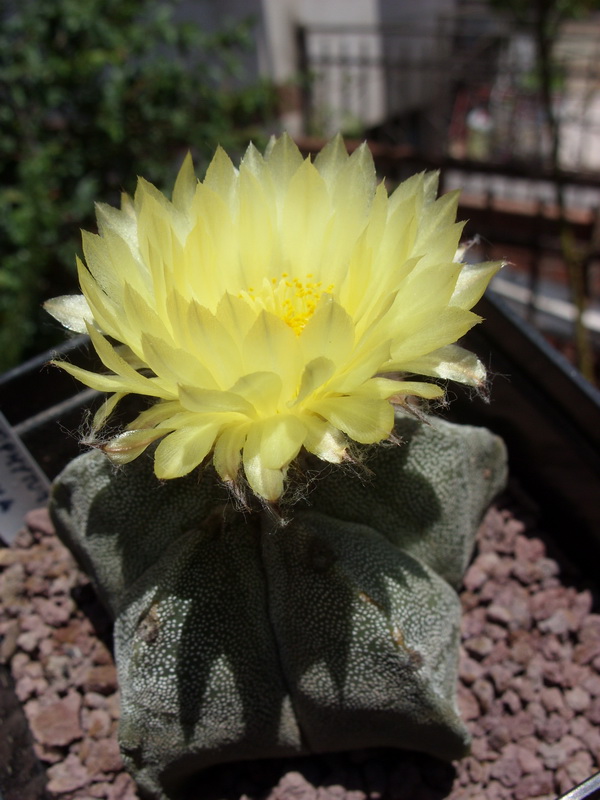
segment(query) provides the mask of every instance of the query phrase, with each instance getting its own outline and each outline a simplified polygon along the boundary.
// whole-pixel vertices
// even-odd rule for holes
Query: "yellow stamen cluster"
[[[331,283],[324,289],[322,281],[315,281],[313,273],[308,273],[303,281],[284,272],[279,278],[273,277],[270,281],[264,281],[260,291],[251,286],[245,291],[240,292],[237,296],[274,314],[284,321],[298,337],[301,333],[314,313],[323,295],[332,293],[335,285]]]
[[[333,283],[323,290],[323,282],[309,280],[305,283],[296,278],[285,281],[286,288],[294,290],[292,296],[284,299],[282,305],[282,318],[298,337],[316,310],[319,301],[324,293],[331,294],[334,288]],[[310,273],[306,278],[313,278]]]

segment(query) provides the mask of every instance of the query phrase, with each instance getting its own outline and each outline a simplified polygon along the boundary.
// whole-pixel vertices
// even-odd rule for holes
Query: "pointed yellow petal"
[[[173,204],[166,198],[164,194],[151,183],[142,177],[139,177],[137,183],[133,201],[135,212],[139,215],[141,208],[145,203],[153,201],[169,216],[174,209]]]
[[[105,366],[122,378],[126,385],[130,387],[128,391],[134,391],[141,394],[169,398],[173,395],[167,382],[159,378],[152,380],[141,375],[122,358],[116,352],[106,339],[92,327],[88,325],[88,334],[97,353]]]
[[[110,252],[107,247],[107,240],[110,236],[114,241],[116,247],[120,247],[121,254],[120,263],[124,263],[131,268],[133,258],[130,250],[122,240],[109,231],[105,237],[82,231],[82,245],[86,263],[90,272],[101,289],[114,300],[118,299],[122,294],[123,276],[119,269],[115,269]]]
[[[230,159],[222,148],[218,147],[216,152],[207,170],[204,182],[205,185],[218,195],[225,203],[230,204],[234,193],[237,181],[237,173]]]
[[[189,299],[195,299],[213,311],[225,291],[237,292],[241,287],[232,282],[239,277],[239,240],[237,228],[237,202],[228,204],[213,188],[204,184],[197,184],[192,210],[193,227],[187,237],[184,247],[184,254],[186,275],[190,289],[194,294],[194,298],[190,298],[185,291],[183,295]]]
[[[78,333],[87,333],[86,323],[92,325],[94,322],[93,314],[86,299],[83,295],[65,295],[48,300],[44,304],[44,309],[68,329]]]
[[[283,320],[271,313],[262,312],[250,330],[244,343],[244,362],[247,370],[273,372],[281,377],[284,394],[288,396],[296,392],[301,361],[298,339],[290,328]],[[265,398],[264,408],[270,407],[269,399]]]
[[[174,416],[182,410],[180,403],[176,400],[171,401],[159,401],[149,408],[143,411],[127,426],[127,430],[136,430],[154,427]]]
[[[79,367],[70,363],[53,360],[49,363],[59,367],[87,386],[101,392],[129,394],[129,393],[138,391],[137,387],[130,386],[126,380],[116,375],[103,375]]]
[[[356,221],[364,219],[365,211],[370,207],[375,190],[376,174],[372,156],[366,143],[362,143],[352,154],[338,173],[335,181],[334,196],[337,202],[343,208],[346,224],[353,225]]]
[[[299,341],[305,361],[309,361],[321,357],[327,358],[337,364],[344,363],[349,357],[354,345],[354,327],[351,317],[341,306],[330,297],[324,297],[312,316],[308,321],[301,334]]]
[[[224,327],[232,336],[237,341],[243,341],[257,318],[257,311],[251,307],[247,301],[243,299],[226,292],[223,296],[218,305],[216,312],[216,317]]]
[[[267,151],[265,158],[266,162],[271,173],[275,190],[279,193],[288,185],[293,176],[301,166],[303,162],[302,156],[296,145],[288,134],[284,133],[281,137],[273,141],[272,145]]]
[[[271,266],[277,262],[280,269],[281,255],[278,249],[279,242],[275,234],[275,210],[272,191],[269,197],[263,187],[251,170],[241,166],[239,178],[239,220],[238,225],[239,269],[238,285],[243,289],[260,284],[264,276],[271,274]]]
[[[165,431],[147,429],[145,430],[129,430],[122,433],[103,446],[101,448],[114,464],[122,465],[130,462],[143,453],[147,447],[159,438],[165,435]]]
[[[316,157],[314,162],[315,166],[328,185],[333,187],[338,176],[345,165],[349,158],[342,136],[338,133],[333,139],[329,141]]]
[[[332,397],[317,401],[314,405],[314,410],[326,419],[335,427],[342,431],[355,441],[366,444],[380,441],[388,436],[394,426],[394,411],[389,402],[368,397],[354,396]]]
[[[418,202],[417,212],[420,213],[420,207],[422,206],[426,173],[422,172],[414,175],[401,183],[393,192],[390,197],[389,209],[391,214],[395,213],[400,206],[408,202],[414,204]]]
[[[172,201],[175,208],[182,213],[189,214],[193,200],[198,181],[195,175],[191,153],[188,152],[179,171],[174,187]]]
[[[130,332],[127,337],[126,341],[133,350],[139,352],[141,351],[141,337],[144,332],[160,338],[168,342],[172,340],[168,318],[159,315],[154,308],[150,298],[145,298],[130,285],[125,284],[123,294],[123,303],[122,314],[128,322]]]
[[[284,472],[280,469],[269,469],[264,464],[261,456],[262,424],[252,426],[249,430],[243,450],[243,463],[245,476],[253,492],[258,496],[269,502],[276,502],[283,492]]]
[[[311,162],[307,160],[302,163],[289,182],[283,203],[280,234],[284,246],[285,268],[293,270],[296,275],[303,275],[315,271],[321,261],[322,244],[327,227],[330,211],[330,199],[325,182]]]
[[[125,395],[124,393],[116,393],[105,399],[101,406],[96,411],[92,420],[92,429],[90,438],[94,438],[98,430],[101,429],[114,410],[116,406]]]
[[[461,265],[454,262],[447,262],[425,268],[420,264],[407,276],[397,294],[395,301],[397,313],[403,308],[403,325],[408,319],[419,316],[423,311],[428,312],[433,322],[436,308],[446,307],[449,303],[461,270]]]
[[[423,324],[420,328],[413,320],[413,330],[402,339],[393,344],[391,348],[391,361],[394,366],[388,366],[385,370],[403,369],[404,360],[411,361],[427,353],[437,349],[460,338],[475,324],[482,319],[476,315],[458,308],[446,308],[440,312],[435,320],[431,320],[429,324]]]
[[[269,414],[276,413],[280,400],[282,392],[282,382],[281,378],[277,373],[273,372],[262,371],[249,373],[243,376],[231,386],[231,392],[245,397],[252,405],[255,409],[262,409],[269,408]]]
[[[96,324],[104,333],[111,336],[120,341],[126,339],[130,329],[127,319],[123,315],[119,318],[118,309],[109,297],[104,294],[84,264],[77,257],[76,261],[80,286],[89,306]]]
[[[204,363],[182,348],[175,348],[159,337],[144,332],[141,338],[142,352],[146,363],[154,372],[167,380],[175,393],[178,382],[186,382],[205,389],[217,389],[218,385],[214,377]]]
[[[187,410],[200,413],[229,412],[235,412],[252,417],[256,416],[255,410],[251,403],[240,394],[229,391],[200,389],[194,386],[183,386],[179,385],[179,396],[182,406]]]
[[[333,360],[323,357],[317,357],[309,362],[306,366],[303,372],[297,397],[293,400],[288,402],[288,406],[292,408],[302,402],[311,394],[316,391],[326,383],[332,376],[335,370],[335,364]]]
[[[396,380],[380,377],[376,377],[366,382],[354,393],[360,396],[371,397],[375,399],[392,399],[396,396],[417,395],[429,399],[440,397],[444,395],[444,390],[440,387],[434,384],[421,382]]]
[[[123,207],[119,209],[114,208],[104,203],[96,203],[95,207],[99,233],[104,237],[109,231],[121,238],[128,246],[131,251],[135,252],[137,245],[137,222],[134,210],[130,199],[127,195],[123,195]]]
[[[267,194],[272,194],[273,190],[272,180],[270,171],[263,156],[254,145],[253,143],[250,143],[240,163],[240,176],[244,169],[249,170],[264,188]]]
[[[344,435],[334,426],[322,419],[313,415],[307,414],[302,418],[307,427],[307,433],[304,445],[307,450],[325,461],[332,463],[341,463],[345,456],[347,445],[347,441]]]
[[[339,370],[339,377],[332,378],[329,389],[333,392],[342,393],[350,393],[375,374],[382,371],[390,356],[390,341],[385,341],[380,344],[358,349],[355,356],[343,370]]]
[[[214,450],[213,461],[215,469],[221,478],[225,481],[235,481],[238,475],[241,462],[241,451],[244,446],[248,432],[250,428],[250,423],[239,423],[241,424],[227,426],[220,434],[216,441]]]
[[[155,424],[155,428],[163,430],[171,430],[192,429],[198,427],[203,428],[207,423],[212,422],[221,427],[232,424],[245,424],[248,420],[247,416],[237,412],[223,411],[217,411],[213,412],[205,411],[200,412],[194,411],[187,411],[178,402],[178,410]]]
[[[198,353],[206,367],[214,377],[218,384],[223,388],[228,387],[244,373],[241,349],[243,343],[235,341],[217,317],[207,309],[193,302],[189,307],[186,321],[192,346],[192,352]]]
[[[453,380],[473,386],[480,386],[485,383],[486,371],[480,360],[472,353],[457,345],[448,345],[411,361],[407,359],[402,366],[404,371],[417,374],[437,377],[447,380]]]
[[[458,204],[459,191],[451,191],[436,200],[429,207],[427,215],[423,217],[420,223],[418,236],[415,245],[415,250],[420,253],[424,253],[428,255],[432,252],[432,245],[446,244],[446,238],[439,235],[440,231],[453,227],[455,223]],[[453,259],[456,250],[447,254],[446,259]]]
[[[397,398],[401,398],[405,396],[418,396],[427,399],[434,399],[443,397],[445,393],[443,388],[435,384],[423,382],[411,381],[398,381],[398,389],[395,395],[389,398],[392,402],[396,402]]]
[[[263,466],[269,469],[280,469],[288,465],[297,454],[302,445],[307,432],[306,426],[298,417],[290,415],[281,415],[265,420],[260,427],[260,458]]]
[[[465,310],[471,309],[479,300],[483,294],[493,276],[502,268],[504,262],[486,262],[477,264],[465,264],[459,275],[455,289],[450,302],[452,305],[457,306]]]
[[[221,421],[207,421],[202,425],[176,430],[165,437],[159,444],[155,452],[155,474],[160,479],[171,479],[184,476],[190,472],[200,464],[211,450],[218,432],[221,425]]]

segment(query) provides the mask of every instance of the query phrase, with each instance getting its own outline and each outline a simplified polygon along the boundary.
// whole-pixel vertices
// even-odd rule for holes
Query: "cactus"
[[[506,460],[502,442],[486,430],[431,419],[419,421],[400,412],[394,431],[403,444],[373,449],[364,473],[351,474],[340,468],[320,477],[309,496],[295,503],[285,526],[266,510],[247,514],[235,509],[212,467],[161,484],[148,454],[118,469],[98,450],[80,456],[57,479],[50,508],[59,534],[88,572],[115,620],[115,648],[122,702],[120,741],[124,761],[145,793],[161,800],[180,798],[198,771],[220,762],[382,746],[416,749],[450,761],[468,752],[469,736],[456,711],[456,688],[460,608],[456,591],[468,562],[481,515],[505,482]]]

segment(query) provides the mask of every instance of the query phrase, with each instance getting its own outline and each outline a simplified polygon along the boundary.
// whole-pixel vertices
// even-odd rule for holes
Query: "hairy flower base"
[[[122,397],[131,392],[158,400],[103,448],[115,463],[131,462],[156,440],[155,473],[164,480],[187,474],[209,456],[223,481],[238,482],[242,471],[254,494],[272,503],[282,495],[287,470],[302,448],[331,463],[344,460],[349,440],[368,445],[388,438],[394,425],[393,405],[412,395],[430,399],[444,396],[436,383],[398,379],[398,372],[455,380],[477,387],[485,381],[485,371],[477,358],[453,343],[480,319],[470,311],[500,264],[467,265],[454,260],[462,226],[455,222],[457,194],[436,199],[437,175],[420,174],[401,184],[391,197],[376,179],[371,156],[365,145],[349,157],[339,136],[312,161],[303,157],[287,135],[273,140],[263,156],[251,145],[237,170],[222,150],[218,150],[202,183],[196,180],[189,156],[181,167],[171,202],[141,178],[133,201],[124,196],[121,210],[98,205],[99,235],[83,233],[85,263],[78,264],[82,297],[63,297],[47,303],[48,310],[69,328],[88,333],[109,374],[97,374],[62,362],[60,366],[92,388],[113,393],[94,421],[99,429]]]

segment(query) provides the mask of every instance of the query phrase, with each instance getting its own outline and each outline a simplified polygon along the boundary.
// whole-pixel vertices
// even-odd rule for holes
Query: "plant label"
[[[4,415],[0,412],[0,537],[8,544],[12,543],[18,532],[22,527],[25,514],[32,509],[42,506],[47,502],[50,485],[49,481],[17,435]]]

